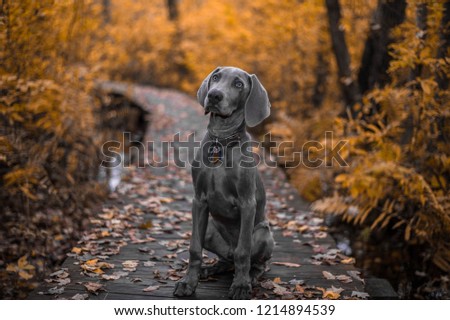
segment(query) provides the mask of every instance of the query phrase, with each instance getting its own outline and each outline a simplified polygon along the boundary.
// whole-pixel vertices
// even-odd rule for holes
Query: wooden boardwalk
[[[96,209],[91,228],[68,255],[60,270],[51,275],[28,299],[177,299],[172,294],[175,282],[183,276],[187,265],[189,240],[191,225],[190,217],[192,190],[189,168],[179,168],[172,163],[167,167],[128,168],[124,170],[122,180],[117,189],[101,207]],[[354,265],[352,259],[341,254],[323,224],[322,219],[311,212],[279,169],[262,166],[260,170],[267,190],[267,211],[274,233],[276,244],[269,269],[260,285],[253,289],[253,299],[290,299],[353,298],[367,298],[366,283],[379,289],[370,293],[372,298],[392,298],[394,294],[386,283],[363,278]],[[151,113],[150,126],[146,138],[153,141],[172,140],[175,133],[180,132],[182,141],[193,131],[197,134],[196,141],[200,140],[206,126],[207,120],[196,102],[179,93],[148,88],[133,88],[132,95]],[[231,273],[201,281],[195,295],[186,299],[226,299],[232,277]],[[153,159],[163,149],[155,145],[146,157]],[[210,254],[205,259],[205,263],[214,263],[215,257]]]

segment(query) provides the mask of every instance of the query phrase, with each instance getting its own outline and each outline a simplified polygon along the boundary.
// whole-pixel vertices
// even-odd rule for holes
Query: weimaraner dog
[[[231,270],[234,264],[235,272],[233,282],[229,290],[229,297],[233,299],[250,299],[252,286],[265,271],[266,262],[271,258],[274,245],[273,237],[265,216],[265,192],[251,148],[242,148],[247,143],[252,141],[245,129],[246,125],[253,128],[270,115],[270,105],[267,93],[256,76],[234,67],[218,67],[204,80],[197,94],[198,101],[205,108],[205,114],[211,113],[207,132],[196,155],[192,164],[192,175],[195,194],[192,207],[193,225],[189,251],[190,259],[186,276],[175,284],[174,296],[190,296],[195,292],[200,276],[207,276]],[[218,255],[219,260],[214,266],[202,267],[202,248]]]

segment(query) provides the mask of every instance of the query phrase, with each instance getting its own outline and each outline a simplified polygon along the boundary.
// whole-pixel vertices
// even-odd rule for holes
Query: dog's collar
[[[224,154],[223,150],[240,142],[241,140],[242,133],[245,132],[245,121],[244,120],[234,133],[226,137],[219,137],[212,134],[208,129],[208,136],[210,141],[210,145],[208,149],[208,160],[212,163],[217,163],[218,161],[223,159]]]
[[[241,140],[242,133],[244,132],[245,126],[245,121],[243,121],[241,125],[230,135],[226,137],[219,137],[213,134],[212,134],[210,130],[208,130],[208,134],[209,140],[215,143],[221,144],[224,148],[225,147],[233,145]]]

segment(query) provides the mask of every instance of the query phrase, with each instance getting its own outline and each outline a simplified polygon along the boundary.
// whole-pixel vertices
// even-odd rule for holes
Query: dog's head
[[[241,69],[233,67],[218,67],[210,74],[205,79],[199,89],[197,94],[198,102],[205,108],[205,114],[211,112],[223,117],[230,117],[237,109],[244,108],[245,119],[246,123],[249,127],[253,127],[257,125],[270,115],[270,104],[267,93],[265,89],[254,74],[251,75]]]

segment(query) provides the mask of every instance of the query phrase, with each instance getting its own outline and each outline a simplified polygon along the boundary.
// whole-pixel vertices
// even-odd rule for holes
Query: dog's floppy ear
[[[203,81],[197,93],[197,99],[200,104],[203,108],[204,107],[206,106],[204,104],[207,93],[209,90],[209,84],[210,78],[214,73],[218,72],[221,68],[222,67],[218,67],[208,75]]]
[[[254,127],[260,123],[270,115],[270,108],[271,106],[269,101],[267,92],[258,79],[256,75],[253,74],[248,77],[250,77],[251,85],[251,89],[245,105],[245,118],[246,124],[250,127]]]

